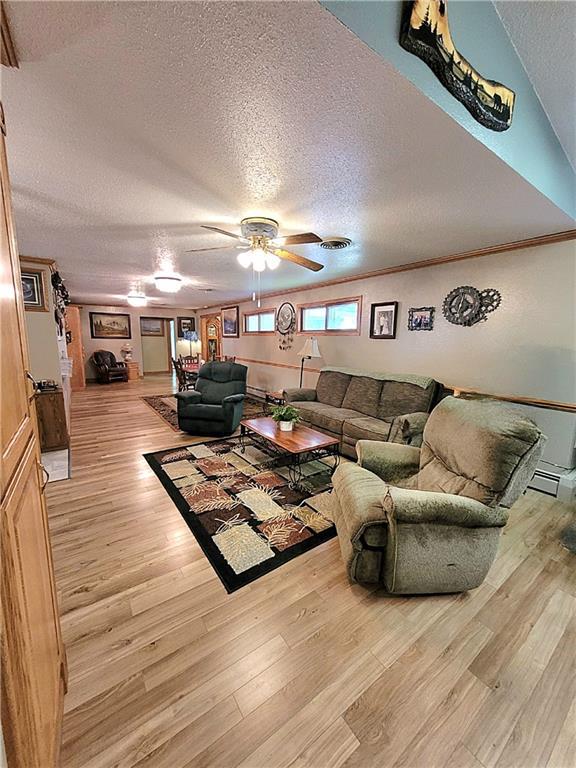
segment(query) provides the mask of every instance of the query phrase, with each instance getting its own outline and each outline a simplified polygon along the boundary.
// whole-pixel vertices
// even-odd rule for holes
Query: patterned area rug
[[[172,429],[179,432],[177,413],[177,402],[174,393],[150,396],[143,396],[141,399],[148,405],[156,411]],[[255,418],[253,417],[264,415],[264,402],[251,397],[246,397],[244,404],[243,418]]]
[[[302,465],[303,478],[297,488],[290,487],[284,459],[257,446],[246,436],[244,453],[237,438],[228,438],[147,454],[145,458],[176,505],[228,592],[232,592],[335,536],[336,530],[329,518],[332,458],[311,461]]]

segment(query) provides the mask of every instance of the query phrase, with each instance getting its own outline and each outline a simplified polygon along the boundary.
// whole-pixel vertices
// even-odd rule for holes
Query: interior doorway
[[[142,367],[144,375],[148,374],[169,373],[172,369],[171,357],[175,357],[176,345],[174,320],[169,318],[147,317],[140,317],[140,328],[142,352]]]

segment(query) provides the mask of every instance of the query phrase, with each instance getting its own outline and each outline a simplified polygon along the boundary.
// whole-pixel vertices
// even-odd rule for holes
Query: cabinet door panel
[[[3,737],[10,768],[53,768],[57,765],[64,691],[65,657],[61,638],[45,503],[39,468],[39,445],[34,404],[27,378],[28,358],[17,247],[12,220],[10,190],[4,136],[4,117],[0,103],[0,180],[1,198],[0,219],[0,609],[1,708]]]
[[[55,602],[53,579],[47,532],[47,523],[39,477],[39,469],[34,442],[30,441],[1,506],[2,523],[1,538],[2,571],[1,575],[4,622],[4,665],[8,716],[15,730],[16,765],[43,768],[54,765],[58,742],[62,705],[62,664],[60,634]]]
[[[7,173],[5,153],[3,151],[1,160],[2,222],[0,238],[0,357],[1,375],[0,398],[0,445],[1,449],[0,494],[7,486],[26,445],[31,438],[33,430],[31,411],[26,382],[26,371],[28,363],[25,342],[24,330],[21,325],[22,312],[18,305],[21,300],[20,293],[20,274],[15,237],[13,231],[10,207],[10,193]]]

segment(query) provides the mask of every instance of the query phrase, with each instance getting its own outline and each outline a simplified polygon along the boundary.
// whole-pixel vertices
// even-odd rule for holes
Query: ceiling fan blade
[[[200,225],[204,228],[236,239],[245,241],[247,239],[239,235],[235,234],[216,227],[205,225]]]
[[[322,238],[313,233],[310,232],[306,233],[275,238],[273,242],[278,244],[279,246],[288,245],[294,245],[314,243],[318,243],[322,241]]]
[[[289,251],[279,248],[274,248],[273,251],[278,257],[304,267],[313,271],[321,271],[325,266],[321,264]]]
[[[206,252],[207,251],[224,250],[222,249],[231,250],[237,247],[230,244],[225,246],[217,246],[205,248],[196,249],[192,249],[184,251],[184,253]]]

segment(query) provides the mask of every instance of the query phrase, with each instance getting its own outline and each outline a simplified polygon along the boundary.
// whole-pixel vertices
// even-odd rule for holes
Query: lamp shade
[[[322,356],[320,352],[317,339],[315,337],[311,337],[306,340],[304,345],[297,355],[303,358],[321,358]]]

